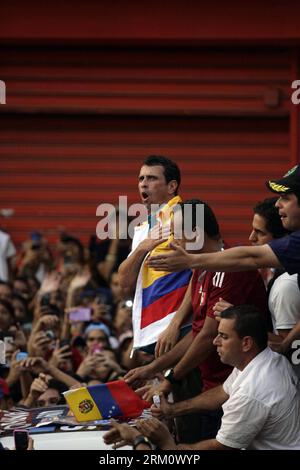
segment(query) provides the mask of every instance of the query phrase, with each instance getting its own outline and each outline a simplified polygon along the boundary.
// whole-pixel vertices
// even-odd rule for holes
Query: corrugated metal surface
[[[1,154],[0,207],[12,207],[16,214],[10,219],[2,220],[2,225],[8,229],[17,243],[24,239],[31,230],[42,229],[53,242],[58,230],[68,230],[86,240],[89,234],[93,234],[97,223],[96,208],[102,202],[117,202],[119,195],[129,195],[129,203],[137,202],[137,176],[142,160],[151,153],[162,154],[176,160],[181,167],[183,179],[182,190],[184,197],[199,197],[210,203],[219,216],[223,232],[229,242],[245,241],[248,233],[253,203],[267,195],[263,185],[267,177],[280,175],[289,165],[290,56],[288,51],[239,51],[150,49],[138,50],[56,49],[40,48],[5,49],[2,58],[1,79],[5,80],[7,87],[7,105],[0,108],[0,150]]]
[[[264,115],[275,116],[287,114],[289,110],[290,80],[290,54],[283,49],[274,51],[267,49],[258,52],[254,50],[235,50],[161,49],[138,49],[58,48],[44,46],[43,48],[14,48],[4,47],[0,50],[2,58],[1,77],[7,84],[8,102],[7,111],[44,112],[54,112],[112,114],[140,114],[237,115]],[[269,94],[278,90],[280,99],[279,106],[265,104]]]

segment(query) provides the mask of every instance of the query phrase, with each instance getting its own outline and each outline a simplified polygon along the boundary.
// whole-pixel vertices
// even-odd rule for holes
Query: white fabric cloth
[[[130,256],[135,250],[140,243],[144,240],[145,240],[148,234],[149,230],[149,224],[146,222],[144,222],[144,223],[134,228],[134,234],[132,243],[132,247],[131,251],[128,256]]]
[[[10,236],[6,233],[0,230],[0,279],[3,281],[8,281],[9,279],[8,263],[7,262],[8,259],[16,254],[16,250],[12,241],[11,240]]]
[[[148,255],[146,255],[144,260],[141,265],[137,280],[133,304],[132,315],[132,320],[134,336],[133,343],[133,349],[137,349],[154,343],[157,341],[158,331],[160,332],[167,328],[176,312],[173,312],[156,322],[154,327],[152,324],[142,329],[140,329],[142,305],[142,275],[144,263]],[[148,236],[149,228],[149,224],[145,222],[142,225],[135,227],[135,230],[132,245],[132,249],[129,255],[130,256],[140,243]]]
[[[297,274],[290,275],[285,272],[276,279],[270,291],[269,298],[269,309],[271,313],[274,332],[275,334],[277,330],[288,329],[292,329],[295,324],[300,320],[300,291],[297,280]]]
[[[300,394],[297,388],[297,379],[287,359],[283,356],[273,352],[269,347],[259,354],[241,371],[235,368],[223,385],[224,391],[229,395],[229,399],[223,404],[223,416],[221,426],[216,438],[222,444],[233,448],[263,450],[300,450]]]
[[[143,260],[137,279],[135,292],[132,311],[132,320],[134,336],[133,347],[134,349],[138,348],[141,344],[145,344],[145,338],[141,337],[142,333],[140,327],[141,316],[142,300],[142,269],[144,261]],[[146,221],[142,225],[135,227],[134,235],[132,245],[132,249],[128,256],[130,256],[140,243],[147,237],[149,230],[149,225]]]
[[[287,273],[282,273],[274,282],[269,295],[269,308],[271,315],[274,333],[278,334],[277,330],[291,330],[300,319],[300,290],[298,285],[297,274],[290,275]],[[298,378],[300,378],[300,364],[294,364],[292,366]]]

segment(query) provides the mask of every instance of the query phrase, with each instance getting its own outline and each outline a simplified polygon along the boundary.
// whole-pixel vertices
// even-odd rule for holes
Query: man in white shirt
[[[148,221],[135,228],[131,252],[127,259],[123,261],[118,270],[120,285],[124,296],[134,297],[132,313],[133,327],[133,349],[141,349],[150,354],[154,354],[157,339],[170,323],[182,301],[191,276],[191,270],[182,270],[175,275],[167,272],[158,276],[145,263],[145,257],[151,252],[155,254],[155,248],[164,251],[172,239],[170,231],[170,222],[174,208],[181,202],[181,197],[177,194],[181,179],[180,171],[176,163],[165,157],[152,155],[145,160],[140,170],[138,184],[142,204],[148,209]]]
[[[158,420],[153,420],[146,428],[142,426],[138,429],[162,449],[224,450],[245,449],[268,450],[300,450],[300,395],[296,385],[298,381],[289,363],[285,357],[274,352],[267,346],[267,330],[261,315],[253,306],[245,305],[227,308],[222,314],[217,336],[214,341],[222,362],[234,366],[234,370],[223,384],[191,399],[171,405],[161,396],[160,408],[153,405],[152,410],[154,415],[172,417],[201,410],[212,410],[222,406],[223,414],[221,426],[215,439],[205,440],[191,445],[183,444],[176,446],[167,430]]]

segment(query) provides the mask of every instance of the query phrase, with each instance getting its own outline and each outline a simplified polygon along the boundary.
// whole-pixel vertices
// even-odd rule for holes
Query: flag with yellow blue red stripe
[[[147,264],[147,258],[170,250],[169,244],[175,239],[170,229],[170,235],[168,239],[153,249],[146,257],[142,265],[138,276],[135,293],[133,311],[134,349],[140,348],[150,345],[155,345],[160,334],[165,330],[172,320],[180,306],[183,300],[191,278],[192,271],[188,269],[177,272],[156,271]],[[175,207],[182,202],[180,196],[175,196],[160,210],[157,219],[158,223],[162,226],[170,226],[171,230]],[[191,323],[190,318],[187,318],[183,327]]]
[[[113,418],[135,418],[141,415],[143,410],[150,407],[150,403],[140,398],[123,379],[104,384],[82,387],[74,390],[70,390],[64,393],[65,399],[78,422],[85,421],[106,419]]]

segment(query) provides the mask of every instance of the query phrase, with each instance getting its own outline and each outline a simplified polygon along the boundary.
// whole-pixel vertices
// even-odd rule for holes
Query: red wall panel
[[[290,88],[292,55],[288,49],[271,49],[125,48],[22,47],[2,46],[1,78],[7,83],[7,105],[0,108],[0,207],[12,207],[16,214],[10,219],[2,219],[2,224],[19,244],[32,230],[41,229],[53,242],[59,230],[68,230],[85,240],[94,233],[97,224],[96,209],[101,202],[117,203],[119,195],[128,195],[130,204],[138,201],[137,176],[142,160],[151,153],[163,154],[177,161],[182,171],[182,193],[185,198],[199,197],[211,204],[219,217],[223,233],[229,242],[245,241],[248,235],[253,204],[268,195],[263,182],[270,176],[278,176],[290,166]]]
[[[244,2],[237,0],[216,0],[212,2],[189,0],[170,0],[149,2],[148,0],[115,0],[111,2],[96,0],[71,0],[44,2],[37,0],[12,0],[1,3],[0,39],[28,41],[61,41],[65,40],[82,41],[94,41],[114,43],[134,42],[139,44],[151,41],[164,42],[177,41],[181,44],[185,42],[206,41],[216,42],[231,41],[285,41],[299,44],[300,34],[299,26],[300,4],[294,0],[255,0]]]
[[[5,81],[7,88],[7,106],[2,108],[2,112],[93,114],[200,115],[277,116],[288,115],[291,107],[290,101],[291,89],[291,54],[288,49],[235,49],[143,48],[117,48],[25,47],[7,47],[0,48],[1,66],[1,79]],[[270,103],[270,94],[274,101]]]
[[[249,231],[251,208],[256,201],[267,195],[263,182],[269,177],[280,175],[288,165],[288,120],[284,118],[272,120],[258,119],[221,119],[188,117],[184,118],[116,118],[112,119],[97,117],[85,118],[85,124],[89,131],[86,136],[79,118],[65,117],[50,118],[44,117],[21,116],[3,120],[1,124],[2,130],[6,128],[0,142],[2,153],[0,185],[0,198],[2,207],[13,207],[16,215],[4,223],[18,243],[33,229],[42,229],[53,241],[59,230],[66,229],[86,240],[89,234],[94,233],[97,221],[96,208],[102,202],[118,202],[118,195],[128,195],[130,204],[138,201],[137,176],[142,160],[151,153],[167,155],[177,161],[182,171],[182,193],[185,198],[198,197],[210,203],[218,215],[224,232],[229,243],[245,240]],[[76,136],[76,142],[72,142],[72,136]],[[9,120],[13,128],[9,129]],[[23,130],[18,134],[19,126]],[[105,135],[105,142],[100,138]]]

